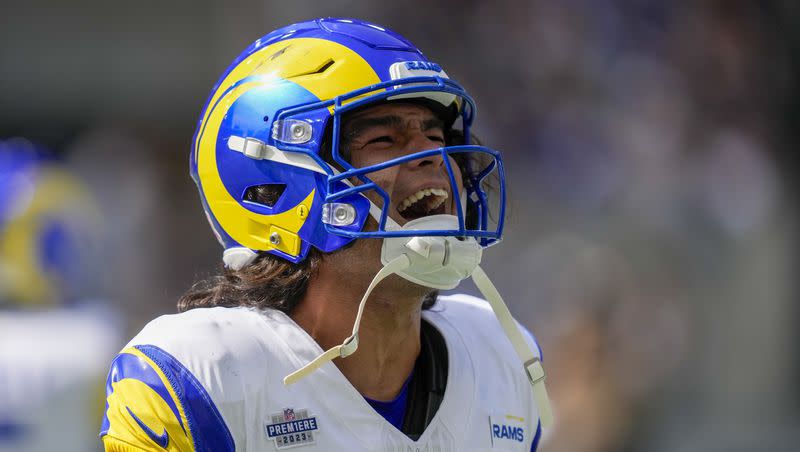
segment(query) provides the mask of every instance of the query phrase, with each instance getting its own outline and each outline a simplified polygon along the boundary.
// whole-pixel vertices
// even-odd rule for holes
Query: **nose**
[[[441,148],[443,143],[430,139],[425,133],[420,132],[415,134],[408,142],[406,152],[410,154]],[[418,159],[412,160],[407,164],[412,167],[426,167],[430,166],[436,168],[442,167],[444,162],[441,153],[438,153]]]

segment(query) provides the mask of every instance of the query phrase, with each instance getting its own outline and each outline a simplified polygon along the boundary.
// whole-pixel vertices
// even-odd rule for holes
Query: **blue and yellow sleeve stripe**
[[[106,385],[106,408],[100,432],[106,451],[121,452],[146,450],[151,451],[235,451],[234,441],[227,426],[208,393],[192,373],[175,358],[160,348],[150,345],[139,345],[123,349],[112,362]]]

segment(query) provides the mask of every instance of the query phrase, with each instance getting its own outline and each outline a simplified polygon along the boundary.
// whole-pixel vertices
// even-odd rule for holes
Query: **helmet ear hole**
[[[243,198],[244,200],[271,208],[275,206],[286,189],[286,184],[260,184],[262,185],[251,186],[246,189]]]

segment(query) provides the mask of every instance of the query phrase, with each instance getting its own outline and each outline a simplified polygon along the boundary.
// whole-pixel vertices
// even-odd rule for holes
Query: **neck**
[[[412,371],[420,349],[420,329],[422,301],[428,290],[392,275],[378,285],[367,300],[360,326],[358,350],[351,356],[333,361],[348,380],[361,394],[372,399],[386,401],[395,397]],[[293,320],[313,337],[322,348],[326,350],[341,343],[351,334],[360,301],[375,272],[367,271],[360,274],[342,274],[347,267],[323,264],[311,280],[303,299],[291,313]]]

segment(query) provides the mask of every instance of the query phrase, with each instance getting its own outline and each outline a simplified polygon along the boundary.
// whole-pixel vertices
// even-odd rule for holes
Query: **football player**
[[[191,289],[179,302],[180,314],[160,317],[147,325],[113,361],[107,384],[107,410],[100,434],[107,450],[260,450],[388,451],[535,450],[542,430],[551,420],[539,350],[531,335],[516,323],[480,265],[482,251],[502,237],[505,194],[502,161],[498,151],[469,143],[476,106],[464,89],[402,36],[380,26],[352,19],[320,19],[287,26],[260,38],[232,62],[212,91],[199,120],[190,157],[190,169],[211,227],[223,248],[224,273]],[[437,290],[454,288],[470,275],[488,301],[461,295],[437,297]]]
[[[96,246],[100,220],[99,212],[86,186],[51,155],[22,138],[0,140],[0,451],[33,452],[50,450],[84,452],[98,449],[95,433],[103,408],[103,385],[108,361],[123,343],[115,317],[107,305],[96,300],[94,266],[97,262],[90,250]]]

